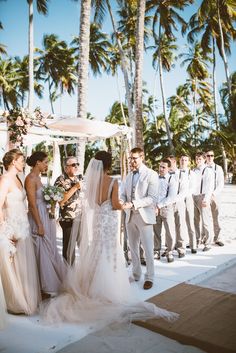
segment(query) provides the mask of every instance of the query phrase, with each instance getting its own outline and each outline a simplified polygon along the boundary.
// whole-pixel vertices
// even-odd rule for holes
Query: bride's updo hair
[[[18,159],[19,157],[23,156],[23,153],[18,149],[12,149],[5,153],[5,154],[3,158],[3,163],[5,170],[8,170],[9,167],[13,161]]]
[[[97,160],[101,160],[103,163],[103,167],[104,171],[106,171],[110,169],[112,164],[112,157],[111,153],[104,151],[100,151],[96,153],[95,158]]]
[[[37,151],[35,152],[29,157],[27,157],[26,162],[28,166],[33,167],[36,165],[37,161],[41,161],[42,162],[46,157],[47,159],[47,154],[45,152],[41,151]]]

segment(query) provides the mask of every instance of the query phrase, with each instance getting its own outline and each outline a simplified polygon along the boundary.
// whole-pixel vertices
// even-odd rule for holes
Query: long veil
[[[101,186],[103,178],[103,165],[102,161],[92,158],[89,163],[84,178],[84,197],[82,203],[82,213],[74,220],[71,232],[70,241],[67,254],[68,258],[68,261],[71,265],[74,250],[74,246],[76,243],[76,239],[79,239],[79,250],[80,258],[85,258],[87,251],[88,247],[92,240],[94,232],[94,223],[95,209],[100,200],[101,194]]]
[[[81,236],[78,261],[69,269],[64,282],[64,290],[59,296],[42,305],[41,310],[43,317],[48,323],[56,323],[65,321],[83,323],[89,323],[93,329],[97,329],[105,326],[113,322],[128,322],[135,319],[145,320],[149,318],[158,317],[162,317],[168,320],[176,319],[178,315],[158,307],[151,303],[137,301],[135,293],[133,293],[124,262],[120,261],[116,270],[107,262],[103,262],[103,244],[99,239],[105,234],[109,238],[110,234],[106,231],[106,227],[101,226],[101,218],[104,214],[101,205],[101,188],[104,174],[102,161],[97,160],[93,158],[90,162],[86,171],[85,178],[85,196],[83,204],[82,216],[80,232]],[[116,272],[125,274],[120,281],[114,282],[114,278],[118,278]],[[122,296],[123,299],[117,300],[116,292],[128,293]],[[107,203],[107,212],[109,217],[114,212]],[[90,292],[90,285],[95,283],[97,291]],[[109,298],[106,295],[106,291],[111,289],[111,294]],[[96,270],[100,268],[100,273]],[[105,276],[109,273],[110,277]]]

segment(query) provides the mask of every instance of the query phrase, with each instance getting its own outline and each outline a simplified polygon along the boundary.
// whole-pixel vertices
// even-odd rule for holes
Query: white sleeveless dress
[[[2,286],[1,277],[0,278],[0,329],[4,328],[6,324],[6,306],[4,294]]]
[[[1,260],[0,271],[7,308],[9,312],[18,314],[20,313],[29,315],[34,313],[37,309],[39,302],[41,298],[40,293],[37,267],[32,240],[30,236],[30,232],[25,203],[25,199],[26,195],[25,190],[21,190],[16,187],[15,189],[7,194],[5,205],[5,222],[1,225],[0,234],[0,256]],[[16,240],[15,246],[11,241],[11,239]]]
[[[66,280],[64,284],[64,292],[56,298],[51,299],[48,303],[43,303],[41,309],[41,313],[44,319],[48,323],[56,323],[65,321],[83,323],[89,323],[91,328],[97,329],[113,322],[120,322],[129,321],[133,319],[146,319],[152,317],[164,317],[168,319],[172,319],[178,316],[165,310],[157,307],[153,304],[144,302],[137,302],[133,289],[130,283],[128,274],[119,237],[119,211],[112,210],[111,195],[114,179],[109,186],[108,199],[100,205],[96,205],[95,209],[93,231],[93,239],[86,252],[79,256],[79,261],[72,270],[68,272]],[[82,217],[82,229],[92,226],[84,213]],[[87,220],[87,225],[83,224]],[[89,212],[88,208],[85,212]]]

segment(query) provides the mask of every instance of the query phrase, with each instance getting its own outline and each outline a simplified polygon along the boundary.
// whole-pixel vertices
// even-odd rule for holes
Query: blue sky
[[[34,5],[34,39],[35,47],[41,47],[43,35],[54,33],[58,35],[60,40],[66,40],[69,44],[74,36],[79,34],[79,15],[80,1],[76,2],[69,0],[51,0],[49,3],[49,13],[47,17],[38,14]],[[0,42],[7,46],[7,51],[10,56],[23,56],[28,54],[28,5],[26,0],[0,0],[0,19],[5,29],[0,32]],[[95,118],[103,120],[109,113],[109,111],[114,101],[119,99],[116,77],[105,76],[94,78],[90,72],[89,79],[88,104],[88,110]],[[159,81],[155,81],[155,73],[151,65],[151,58],[150,54],[145,54],[144,63],[143,79],[147,84],[147,88],[150,94],[154,93],[158,101],[157,113],[161,111],[161,101]],[[174,70],[169,73],[164,73],[165,92],[168,97],[174,94],[177,86],[183,83],[187,76],[184,68],[180,68],[180,63],[177,62]],[[75,116],[77,108],[77,93],[72,97],[65,95],[55,103],[55,111],[57,115],[70,115]],[[217,81],[219,86],[226,80],[222,63],[218,56],[217,63]],[[229,60],[229,68],[231,73],[236,70],[236,43],[232,44],[232,54]],[[35,99],[35,106],[39,106],[45,111],[50,112],[50,106],[46,93],[43,100]],[[192,5],[184,14],[185,19],[189,19],[190,15],[197,10],[197,5]],[[118,79],[123,101],[124,99],[124,87],[123,78],[120,73]],[[187,52],[186,43],[181,37],[178,43],[180,47],[179,51]],[[111,27],[108,15],[104,27],[104,31],[110,33]]]

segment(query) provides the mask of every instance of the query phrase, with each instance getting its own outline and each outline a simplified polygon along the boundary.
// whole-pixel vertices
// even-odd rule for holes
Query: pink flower
[[[16,121],[16,125],[19,126],[24,126],[24,122],[22,120],[20,116],[18,116]]]

